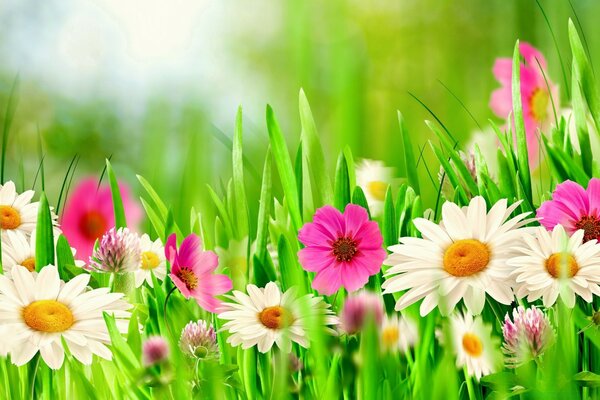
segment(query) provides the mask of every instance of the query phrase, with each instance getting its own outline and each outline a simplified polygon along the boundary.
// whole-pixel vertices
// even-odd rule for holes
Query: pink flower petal
[[[359,242],[359,249],[378,249],[382,247],[383,242],[383,238],[380,231],[377,223],[373,221],[369,221],[363,225],[353,238]]]
[[[559,201],[567,206],[576,216],[589,215],[589,203],[587,194],[583,187],[572,181],[568,180],[556,186],[556,188],[552,196],[553,200]]]
[[[232,281],[228,276],[220,274],[211,274],[209,275],[204,275],[199,278],[199,280],[202,290],[202,292],[212,296],[220,295],[229,292],[233,287]]]
[[[184,239],[179,248],[177,256],[179,265],[184,266],[189,268],[193,268],[196,261],[197,254],[202,251],[201,242],[199,237],[194,234],[190,234]]]
[[[512,110],[512,104],[511,91],[509,86],[503,87],[492,92],[490,103],[490,107],[492,110],[498,117],[506,119]]]
[[[175,285],[186,299],[190,298],[192,295],[192,291],[189,290],[184,282],[175,275],[176,274],[171,273],[169,276]]]
[[[353,262],[355,263],[346,263],[343,268],[343,272],[341,275],[343,286],[350,292],[355,291],[365,286],[369,279],[369,275],[362,267],[359,263]]]
[[[510,86],[512,77],[512,59],[508,58],[498,58],[495,62],[492,70],[495,77],[499,82],[505,86]]]
[[[306,223],[299,231],[298,236],[298,240],[306,246],[314,245],[317,246],[323,246],[330,242],[333,242],[335,239],[334,234],[326,230],[325,226],[315,223]]]
[[[343,216],[344,216],[345,230],[345,235],[351,237],[358,233],[363,225],[370,220],[366,209],[360,206],[352,204],[348,204],[345,209]]]
[[[312,288],[321,294],[326,295],[331,295],[338,291],[342,284],[341,277],[341,273],[342,269],[331,266],[320,271],[315,277],[312,283]]]
[[[314,246],[301,249],[298,253],[299,261],[303,268],[307,271],[314,272],[318,272],[324,268],[330,265],[335,259],[332,252],[332,248],[327,248],[321,247]]]
[[[334,237],[341,233],[345,232],[344,218],[340,211],[333,207],[328,205],[317,210],[312,221],[316,224],[321,224],[329,232],[333,234],[332,237]]]
[[[588,196],[589,211],[590,215],[594,215],[598,216],[600,213],[600,179],[596,178],[593,178],[589,181],[586,192]]]
[[[546,68],[546,61],[542,53],[535,48],[530,44],[526,42],[521,42],[519,45],[519,51],[527,63],[532,67],[539,70],[538,62],[545,71]]]

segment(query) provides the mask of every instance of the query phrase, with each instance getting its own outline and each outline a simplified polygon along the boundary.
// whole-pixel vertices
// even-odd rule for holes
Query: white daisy
[[[280,349],[286,352],[290,352],[292,341],[306,348],[309,344],[307,333],[308,324],[336,325],[339,321],[323,300],[310,294],[298,298],[293,287],[283,294],[274,282],[269,282],[264,289],[251,284],[247,286],[248,295],[238,291],[233,291],[233,296],[225,295],[234,302],[224,303],[218,317],[227,321],[222,328],[232,333],[226,341],[233,346],[241,345],[244,350],[257,345],[260,352],[264,353],[270,350],[275,342]],[[331,334],[335,333],[332,329],[326,328]]]
[[[143,234],[140,238],[139,242],[141,258],[140,267],[134,272],[135,286],[136,288],[142,286],[145,280],[151,288],[153,287],[152,276],[152,272],[160,282],[164,280],[167,272],[166,267],[166,260],[164,247],[160,239],[153,241],[150,238],[147,234]]]
[[[373,216],[380,215],[383,211],[385,197],[388,186],[392,183],[394,176],[394,169],[390,167],[386,167],[382,161],[363,159],[356,167],[356,184],[361,187],[365,195],[370,211]]]
[[[35,227],[37,219],[38,202],[31,202],[35,192],[32,190],[28,190],[20,194],[16,192],[15,184],[11,181],[7,181],[4,185],[0,185],[0,227],[3,232],[3,237],[5,231],[19,231],[29,235]]]
[[[387,294],[410,289],[400,297],[396,305],[396,310],[400,310],[422,299],[420,310],[422,317],[438,306],[443,313],[450,312],[462,298],[472,314],[480,314],[484,306],[486,293],[501,304],[511,304],[513,297],[509,275],[513,268],[506,264],[506,260],[517,254],[513,250],[530,230],[518,228],[531,221],[523,219],[530,213],[520,214],[511,219],[507,220],[519,203],[512,204],[509,208],[505,199],[498,201],[487,213],[485,201],[480,195],[472,199],[468,207],[461,208],[449,201],[442,206],[442,222],[438,225],[421,217],[412,221],[421,233],[423,238],[406,237],[400,239],[400,244],[389,247],[392,252],[384,264],[392,266],[386,273],[387,278],[382,286]]]
[[[405,352],[416,343],[418,336],[418,329],[416,324],[413,320],[397,314],[393,314],[392,316],[386,316],[382,323],[380,330],[380,337],[382,348],[387,351],[394,351],[399,350]]]
[[[583,243],[584,230],[577,230],[570,238],[562,225],[556,225],[551,233],[543,227],[536,227],[534,237],[524,237],[524,246],[517,249],[523,254],[508,260],[508,264],[515,268],[512,275],[516,282],[516,293],[519,298],[527,296],[529,302],[542,298],[545,307],[551,307],[556,301],[559,295],[570,309],[575,305],[575,295],[582,297],[586,302],[591,303],[594,295],[600,295],[600,246],[595,239]]]
[[[56,266],[49,265],[41,269],[37,277],[30,273],[25,267],[17,266],[12,270],[12,279],[0,275],[0,324],[11,332],[10,354],[12,362],[19,366],[26,364],[39,352],[48,366],[55,370],[62,366],[64,358],[63,338],[74,357],[84,364],[91,365],[93,353],[105,359],[111,359],[112,353],[105,345],[110,343],[110,337],[103,316],[104,312],[115,315],[118,330],[125,333],[128,328],[131,305],[122,300],[123,293],[110,293],[108,288],[88,290],[87,285],[90,278],[90,274],[82,274],[65,283],[60,280]]]
[[[17,265],[25,266],[30,272],[34,272],[36,267],[35,259],[36,241],[36,231],[34,229],[29,237],[18,231],[6,231],[2,246],[2,264],[4,273],[7,277],[11,277],[11,270]],[[75,259],[75,266],[80,267],[84,266],[85,262]],[[76,249],[70,248],[74,257],[76,256]]]
[[[474,376],[478,380],[483,376],[487,375],[495,371],[498,367],[501,360],[500,347],[500,340],[492,335],[492,326],[484,323],[480,317],[474,317],[467,312],[465,315],[457,314],[450,317],[451,330],[451,334],[453,342],[453,348],[456,355],[456,365],[460,368],[466,366],[467,372],[470,376]]]

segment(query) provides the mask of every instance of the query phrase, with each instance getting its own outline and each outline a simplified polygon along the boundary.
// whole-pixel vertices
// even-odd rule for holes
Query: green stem
[[[173,333],[167,319],[167,307],[168,301],[172,294],[176,289],[176,287],[173,287],[168,293],[165,299],[165,301],[163,309],[163,317],[164,323],[168,331],[169,335],[169,337],[174,338]]]
[[[476,400],[477,398],[476,394],[475,393],[472,380],[470,376],[467,371],[467,370],[465,366],[463,370],[465,378],[465,384],[466,382],[469,398],[471,400]]]
[[[35,399],[35,382],[37,374],[38,368],[39,370],[39,365],[41,356],[38,353],[34,368],[31,383],[31,394],[30,399],[33,400]]]

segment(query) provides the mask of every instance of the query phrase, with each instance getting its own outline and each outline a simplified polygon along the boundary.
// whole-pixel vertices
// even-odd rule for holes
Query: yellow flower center
[[[267,328],[276,330],[288,327],[293,323],[293,317],[289,311],[284,308],[280,306],[274,306],[272,307],[268,307],[262,310],[258,315],[260,322]]]
[[[20,214],[14,207],[5,205],[0,205],[0,228],[7,230],[12,230],[18,228],[21,224],[21,218]]]
[[[467,333],[463,335],[462,341],[463,349],[469,356],[474,357],[478,357],[482,354],[483,350],[483,345],[481,341],[478,336],[472,333]]]
[[[146,270],[152,270],[156,268],[157,268],[160,263],[160,260],[158,256],[155,252],[150,251],[146,251],[141,254],[141,264],[140,268]]]
[[[400,334],[399,330],[397,326],[390,326],[385,328],[384,328],[382,332],[382,341],[384,346],[387,347],[394,347],[398,342]]]
[[[387,183],[380,181],[372,181],[367,183],[367,190],[373,198],[380,201],[384,201],[388,185]]]
[[[535,90],[530,99],[530,106],[532,115],[535,120],[539,123],[544,121],[547,117],[548,110],[548,106],[550,101],[549,93],[544,89],[539,88]]]
[[[25,322],[31,329],[42,332],[47,332],[51,333],[58,332],[63,332],[69,329],[75,321],[71,310],[64,304],[54,300],[41,300],[32,302],[22,310],[22,316]]]
[[[554,253],[545,261],[545,266],[549,274],[555,278],[571,278],[577,274],[579,267],[576,260],[572,254],[566,253]]]
[[[443,261],[445,271],[454,276],[461,277],[469,276],[477,273],[485,269],[489,263],[491,254],[487,246],[483,243],[474,239],[463,239],[455,242],[447,248],[444,254]]]
[[[189,269],[185,267],[182,267],[176,274],[179,279],[184,282],[188,290],[193,290],[197,288],[198,284],[198,279],[194,272]]]
[[[26,268],[31,272],[34,272],[35,270],[36,265],[35,264],[35,257],[29,257],[20,263],[20,265],[24,266]]]

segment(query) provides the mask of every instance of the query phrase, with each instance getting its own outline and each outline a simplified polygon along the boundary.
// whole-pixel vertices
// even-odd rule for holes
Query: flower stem
[[[476,400],[477,398],[475,394],[475,393],[471,377],[468,373],[465,366],[464,371],[465,378],[465,382],[467,386],[468,394],[470,400]]]
[[[165,301],[163,309],[163,316],[164,324],[168,330],[169,336],[173,338],[173,333],[167,319],[167,307],[168,301],[172,294],[176,289],[176,287],[173,287],[168,293],[165,299]]]
[[[129,296],[134,286],[133,274],[128,272],[124,272],[122,273],[113,273],[112,278],[113,278],[112,283],[113,292],[118,292],[123,293],[127,296]]]
[[[38,353],[37,358],[33,371],[33,373],[31,383],[31,397],[30,395],[31,400],[34,400],[35,398],[35,383],[37,372],[39,368],[39,365],[41,356]]]

